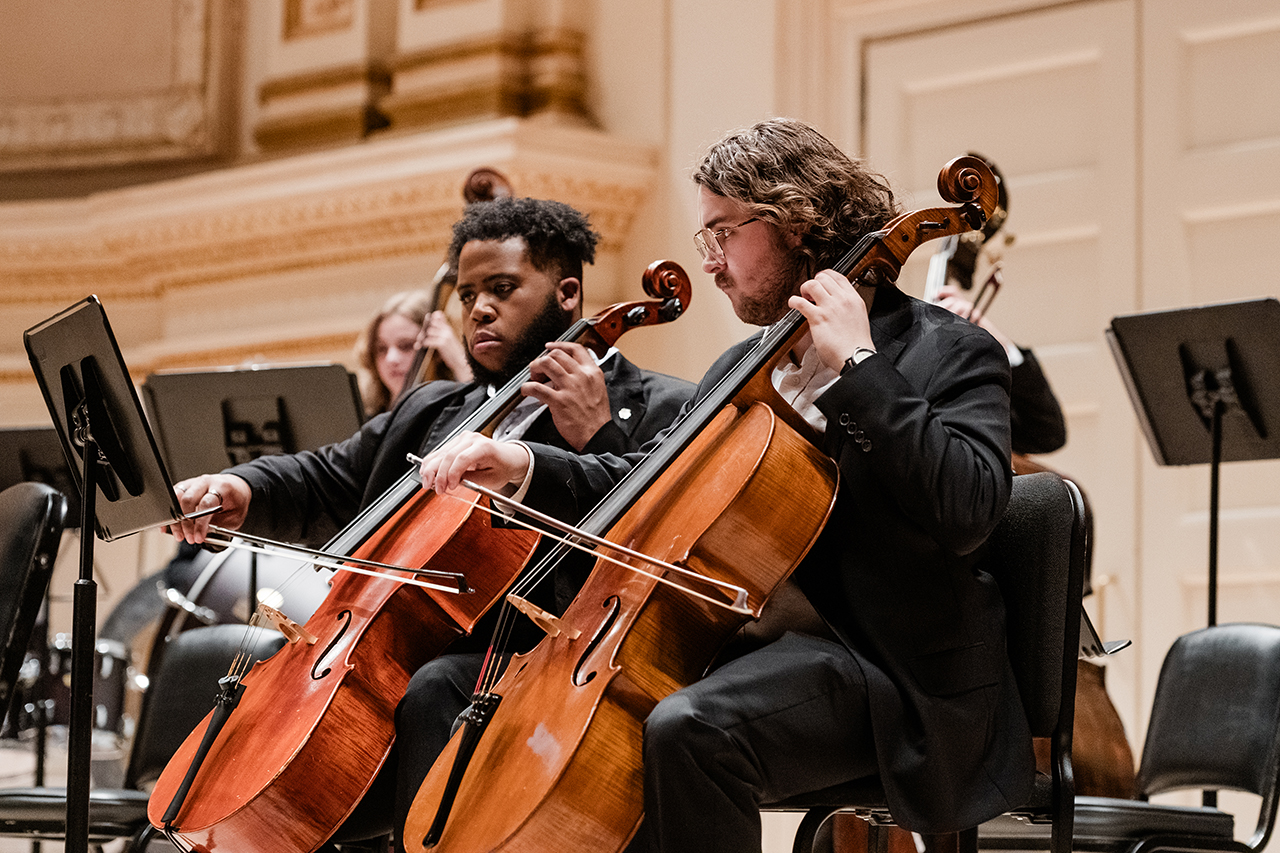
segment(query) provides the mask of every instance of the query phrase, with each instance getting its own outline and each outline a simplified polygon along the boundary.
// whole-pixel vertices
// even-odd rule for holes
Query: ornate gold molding
[[[355,0],[285,0],[284,7],[283,38],[289,40],[347,30],[355,23]]]
[[[258,97],[263,110],[254,130],[255,141],[263,151],[302,150],[336,144],[357,142],[366,135],[368,127],[366,114],[369,106],[389,85],[387,72],[379,67],[362,63],[317,70],[267,81],[259,87]]]
[[[655,151],[593,131],[522,119],[505,119],[459,128],[378,140],[354,147],[305,155],[101,194],[86,199],[0,205],[0,398],[17,400],[0,420],[12,423],[39,417],[39,399],[20,344],[23,329],[94,292],[107,306],[132,369],[141,375],[158,368],[240,363],[250,358],[283,361],[347,358],[354,336],[383,297],[406,286],[405,270],[422,269],[424,283],[439,264],[464,203],[461,192],[466,175],[478,165],[492,166],[507,176],[518,194],[559,199],[586,212],[603,238],[591,292],[602,303],[635,291],[635,270],[624,276],[615,265],[636,211],[645,202],[658,169]]]
[[[378,102],[378,109],[390,119],[392,128],[437,127],[461,121],[508,116],[528,116],[551,112],[581,124],[591,123],[586,101],[585,36],[576,30],[557,28],[522,35],[510,34],[464,40],[428,49],[402,53],[387,62],[391,77],[390,93]]]
[[[237,24],[236,0],[191,0],[177,5],[168,49],[174,56],[169,80],[158,90],[141,93],[123,93],[92,98],[67,98],[31,103],[0,100],[0,172],[89,167],[203,157],[222,153],[228,142],[227,128],[235,125],[224,113],[234,64],[228,46]]]
[[[288,96],[365,83],[370,79],[372,73],[366,64],[354,64],[315,70],[300,74],[268,80],[259,88],[259,102],[263,104]]]

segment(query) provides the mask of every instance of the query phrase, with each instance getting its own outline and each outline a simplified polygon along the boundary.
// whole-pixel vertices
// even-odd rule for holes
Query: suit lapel
[[[464,421],[482,405],[487,397],[487,388],[473,383],[464,394],[456,396],[454,400],[442,409],[440,416],[435,419],[424,438],[419,451],[424,453],[438,446]]]
[[[911,298],[895,287],[882,286],[876,292],[869,318],[873,339],[877,352],[887,357],[891,363],[895,363],[908,342],[903,335],[911,328],[913,315]]]

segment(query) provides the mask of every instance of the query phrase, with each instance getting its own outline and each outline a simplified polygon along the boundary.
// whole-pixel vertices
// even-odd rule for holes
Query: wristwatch
[[[866,347],[858,346],[855,350],[851,357],[845,360],[840,372],[841,376],[853,367],[877,352],[874,350]]]

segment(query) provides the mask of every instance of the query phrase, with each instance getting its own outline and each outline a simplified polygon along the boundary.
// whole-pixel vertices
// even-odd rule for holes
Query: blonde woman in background
[[[394,294],[386,301],[357,340],[356,349],[359,384],[367,418],[387,411],[400,393],[419,347],[435,349],[445,370],[436,378],[449,378],[467,382],[473,377],[461,343],[442,311],[434,312],[427,330],[423,332],[423,322],[432,303],[431,293],[415,289]]]

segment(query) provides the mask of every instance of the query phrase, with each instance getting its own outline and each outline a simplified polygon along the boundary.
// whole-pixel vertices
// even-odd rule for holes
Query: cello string
[[[505,598],[499,605],[499,611],[491,641],[477,684],[477,692],[483,694],[491,690],[499,675],[499,667],[515,626],[518,615]],[[544,556],[534,568],[516,581],[511,591],[523,597],[528,595],[540,583],[567,557],[571,550],[568,543],[559,537],[551,537],[558,544]],[[613,494],[624,487],[633,476],[637,476],[633,467],[588,513],[588,518]],[[417,464],[404,476],[421,482]],[[641,462],[649,458],[661,445],[654,445],[641,455]],[[673,422],[668,431],[680,424],[689,415],[687,410]],[[462,430],[458,430],[436,446],[443,447]],[[412,463],[420,463],[421,459],[413,454],[408,454],[407,458]],[[485,507],[486,512],[495,513],[492,509]],[[502,513],[504,519],[513,518]],[[530,527],[538,533],[546,532]]]

